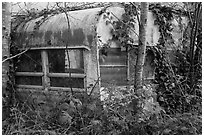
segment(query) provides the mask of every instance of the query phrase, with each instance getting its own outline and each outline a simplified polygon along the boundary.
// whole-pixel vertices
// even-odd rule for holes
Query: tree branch
[[[121,22],[126,25],[128,24],[125,23],[121,20],[114,14],[111,12],[112,15]],[[139,37],[139,36],[136,32],[136,31],[131,28],[129,29],[134,33]]]
[[[1,62],[3,63],[7,61],[17,57],[23,54],[29,50],[30,49],[26,49],[26,50],[11,57],[5,59]]]
[[[71,67],[69,55],[68,49],[68,45],[69,45],[67,40],[66,45],[66,50],[65,50],[67,55],[68,63],[69,72],[70,86],[71,92],[73,96],[72,82],[71,79],[71,70],[70,72]],[[70,30],[71,32],[70,22],[69,21],[69,17],[67,13],[66,1],[64,4],[64,9],[61,7],[60,7],[58,2],[56,3],[59,8],[65,13],[67,21],[68,32],[68,34]]]
[[[130,2],[130,4],[132,4],[136,9],[136,16],[138,21],[139,27],[141,24],[139,17],[139,14],[137,10],[137,7],[134,3]]]

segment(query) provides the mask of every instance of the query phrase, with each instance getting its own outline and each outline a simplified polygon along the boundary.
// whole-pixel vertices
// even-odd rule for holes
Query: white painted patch
[[[111,7],[107,9],[105,13],[104,13],[99,17],[99,21],[97,25],[97,31],[96,29],[98,39],[98,43],[99,47],[103,47],[104,44],[113,44],[113,45],[110,46],[116,46],[114,45],[116,43],[112,42],[111,43],[112,37],[112,36],[111,32],[114,28],[112,24],[115,21],[121,20],[124,13],[125,12],[123,8],[119,7]],[[159,30],[158,26],[154,25],[154,20],[155,20],[152,13],[150,12],[148,12],[147,31],[146,35],[147,39],[147,45],[149,46],[153,46],[157,44],[160,36]],[[136,17],[135,19],[136,21],[134,30],[131,30],[130,33],[131,37],[132,36],[135,45],[138,45],[139,27],[138,22]]]
[[[97,27],[97,31],[96,29],[97,34],[98,42],[99,47],[101,47],[105,44],[108,44],[112,38],[113,37],[111,33],[112,30],[114,29],[112,23],[114,22],[112,21],[117,21],[122,18],[122,14],[124,13],[124,9],[119,7],[110,7],[112,8],[108,8],[99,18],[98,24],[96,25]]]

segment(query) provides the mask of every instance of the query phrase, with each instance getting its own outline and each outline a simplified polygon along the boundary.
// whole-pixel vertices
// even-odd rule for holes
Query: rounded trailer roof
[[[70,30],[68,30],[68,24],[65,12],[51,16],[50,14],[46,19],[42,19],[45,17],[41,17],[22,24],[18,26],[16,34],[14,38],[15,43],[19,48],[23,49],[27,48],[36,49],[64,48],[67,46],[69,48],[84,48],[89,49],[97,44],[99,47],[104,44],[106,44],[112,39],[112,35],[113,25],[109,23],[107,25],[107,17],[113,21],[118,21],[118,19],[122,19],[122,15],[125,13],[124,8],[117,6],[109,7],[104,10],[104,8],[96,8],[81,10],[74,11],[70,11],[67,13],[69,18]],[[147,33],[146,32],[147,41],[148,45],[155,45],[158,41],[160,35],[159,33],[158,26],[154,24],[154,18],[151,12],[148,12]],[[134,40],[134,44],[137,45],[138,43],[138,38],[136,34],[132,32],[130,34]],[[135,27],[135,32],[139,35],[139,26],[136,20]],[[95,37],[100,37],[99,40],[95,41]]]
[[[43,48],[66,47],[66,43],[69,47],[81,47],[79,46],[91,47],[93,41],[96,34],[96,29],[95,27],[98,21],[99,16],[99,12],[103,9],[101,8],[95,8],[91,9],[81,10],[76,11],[72,11],[68,12],[69,21],[71,30],[68,30],[68,24],[67,20],[66,15],[65,13],[62,13],[52,16],[49,17],[43,21],[43,17],[38,18],[30,21],[24,24],[22,23],[17,29],[16,37],[15,38],[15,42],[19,47],[20,48],[37,48],[35,49],[42,48]],[[41,22],[41,25],[36,29],[35,30],[36,24],[36,23]]]

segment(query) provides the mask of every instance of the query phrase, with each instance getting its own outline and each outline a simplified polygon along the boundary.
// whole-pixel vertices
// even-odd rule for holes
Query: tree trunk
[[[135,81],[134,85],[135,87],[135,91],[136,91],[140,88],[142,87],[143,83],[143,69],[145,60],[146,50],[146,32],[147,20],[148,4],[147,2],[141,2],[141,13],[140,17],[139,32],[139,42],[138,53],[136,63],[135,77]]]
[[[10,36],[11,20],[11,14],[10,16],[11,11],[9,10],[11,10],[10,3],[6,2],[3,2],[2,5],[2,58],[3,60],[7,58],[9,58],[10,52],[9,52]],[[9,67],[9,61],[7,61],[2,64],[2,89],[3,93],[4,93],[7,86],[8,77]]]
[[[198,15],[197,13],[198,20],[197,18],[198,27],[196,39],[197,39],[196,46],[194,58],[195,61],[194,62],[195,66],[194,64],[195,79],[194,83],[196,83],[202,79],[202,71],[201,73],[202,69],[201,71],[202,67],[202,7],[200,2],[200,7],[198,9]]]
[[[3,2],[2,5],[2,60],[9,58],[10,53],[10,49],[9,47],[10,43],[10,39],[11,23],[11,8],[10,3],[6,2]],[[2,63],[2,97],[2,99],[3,103],[2,106],[2,120],[9,116],[9,110],[6,105],[10,101],[8,89],[7,91],[7,84],[9,80],[9,60],[8,60]]]
[[[200,43],[197,42],[201,41],[197,39],[199,23],[199,18],[201,17],[200,12],[201,14],[201,3],[195,3],[195,10],[193,18],[193,24],[191,32],[190,47],[190,88],[192,89],[194,86],[196,78],[195,77],[195,64],[196,66],[195,62],[196,60],[195,56],[198,56],[195,53],[195,46]]]

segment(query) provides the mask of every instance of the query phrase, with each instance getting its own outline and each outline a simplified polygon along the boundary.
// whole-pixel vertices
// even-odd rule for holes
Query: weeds
[[[172,115],[167,114],[158,104],[155,100],[155,94],[153,88],[147,86],[143,88],[143,92],[146,96],[145,100],[146,103],[143,102],[142,108],[137,105],[140,100],[133,93],[133,89],[126,90],[122,88],[111,87],[109,88],[105,88],[104,92],[110,93],[106,97],[102,102],[96,98],[92,96],[85,95],[81,98],[77,98],[71,95],[68,95],[59,102],[55,102],[55,107],[52,106],[49,111],[45,109],[46,105],[39,107],[42,108],[33,110],[26,102],[23,107],[18,103],[13,107],[11,109],[10,117],[3,122],[3,134],[18,135],[62,135],[66,134],[79,135],[158,135],[183,134],[190,135],[201,134],[202,132],[201,124],[202,118],[198,114],[190,112],[181,114],[179,113]]]

